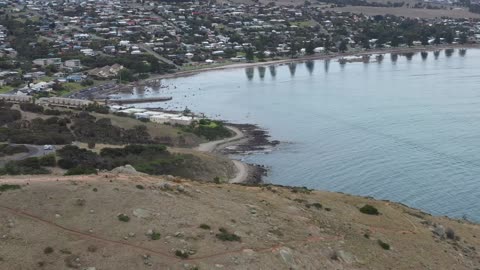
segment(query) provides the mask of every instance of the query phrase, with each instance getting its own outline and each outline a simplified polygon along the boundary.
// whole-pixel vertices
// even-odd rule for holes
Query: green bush
[[[207,119],[202,119],[197,122],[193,122],[191,125],[185,126],[180,126],[181,130],[185,132],[193,133],[197,135],[205,138],[210,141],[224,138],[232,136],[231,131],[223,125],[223,123],[219,121],[215,121]]]
[[[95,141],[97,143],[118,144],[151,144],[153,141],[145,125],[137,125],[130,129],[124,129],[112,124],[111,119],[107,118],[101,118],[96,121],[96,118],[85,112],[77,114],[73,121],[71,129],[77,140],[83,142]]]
[[[26,159],[17,161],[10,161],[6,163],[4,167],[0,172],[0,174],[17,175],[25,175],[29,174],[33,175],[40,174],[46,174],[50,173],[50,171],[42,167],[41,166],[38,158],[34,157],[31,157]]]
[[[55,167],[56,165],[56,158],[54,154],[49,154],[39,158],[39,164],[42,166],[51,167]]]
[[[22,111],[37,113],[42,113],[44,110],[43,106],[32,103],[20,103],[20,107]]]
[[[76,165],[72,160],[66,159],[61,159],[59,160],[58,161],[58,166],[63,169],[70,169],[76,166]]]
[[[456,238],[456,236],[454,230],[451,228],[447,228],[446,231],[446,236],[448,239],[455,240]]]
[[[20,185],[12,184],[4,184],[0,185],[0,192],[4,192],[9,190],[13,190],[20,189],[21,187]]]
[[[187,259],[189,256],[188,252],[181,250],[176,250],[175,253],[176,256],[181,258],[183,259]]]
[[[157,232],[153,231],[153,232],[150,236],[151,240],[159,240],[161,238],[161,234]]]
[[[377,241],[380,246],[385,250],[390,250],[390,245],[386,243],[381,240],[379,240]]]
[[[205,224],[200,224],[199,228],[206,230],[210,230],[211,228],[209,225]]]
[[[2,126],[8,123],[14,122],[15,121],[21,119],[21,111],[3,108],[1,109],[0,110],[0,126]]]
[[[240,242],[241,240],[241,238],[233,233],[228,232],[225,228],[221,228],[219,229],[220,233],[216,234],[216,237],[222,241],[236,241]]]
[[[90,79],[85,79],[87,80],[83,80],[81,83],[82,86],[90,86],[94,85],[94,81]]]
[[[91,103],[85,107],[85,110],[89,112],[94,112],[102,114],[108,114],[109,112],[109,107],[100,105],[97,103]]]
[[[362,213],[370,215],[378,215],[380,214],[378,210],[378,209],[371,205],[367,204],[365,205],[359,209],[361,213]]]
[[[65,175],[69,176],[70,175],[84,175],[93,174],[97,174],[97,170],[93,167],[83,166],[79,166],[72,168],[68,169]]]
[[[13,155],[19,153],[25,153],[29,152],[29,148],[24,145],[14,145],[4,144],[0,144],[0,156],[5,155]]]
[[[314,207],[317,209],[322,209],[322,205],[319,203],[313,203],[311,204],[306,204],[306,206],[307,208]]]
[[[52,109],[47,109],[42,112],[46,115],[52,115],[57,116],[62,114],[62,112],[58,110]]]
[[[73,137],[69,129],[66,124],[69,120],[64,119],[57,117],[46,118],[48,119],[36,118],[30,121],[28,126],[23,122],[18,121],[9,124],[7,130],[1,130],[1,137],[7,137],[11,143],[44,145],[47,144],[67,144],[72,143]]]
[[[130,217],[124,214],[119,214],[117,217],[119,221],[126,222],[128,222],[130,219]]]

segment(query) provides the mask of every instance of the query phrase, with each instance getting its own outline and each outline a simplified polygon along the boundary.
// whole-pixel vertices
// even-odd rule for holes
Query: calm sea
[[[140,105],[147,107],[162,107],[181,110],[186,107],[196,112],[202,112],[211,117],[241,123],[253,123],[267,129],[273,138],[283,143],[272,152],[255,154],[244,157],[244,161],[266,165],[272,169],[265,181],[278,184],[302,186],[367,196],[401,202],[437,215],[446,215],[459,218],[465,216],[472,220],[480,221],[480,50],[469,49],[466,53],[461,51],[406,55],[385,55],[379,62],[373,55],[370,63],[349,63],[342,65],[335,60],[208,72],[188,77],[164,80],[163,84],[170,87],[136,92],[135,95],[172,95],[173,101],[166,103]]]

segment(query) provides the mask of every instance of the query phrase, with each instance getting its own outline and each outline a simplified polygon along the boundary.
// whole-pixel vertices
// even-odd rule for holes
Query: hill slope
[[[479,269],[480,226],[442,217],[434,217],[398,204],[336,193],[271,186],[248,186],[192,182],[168,177],[156,177],[103,174],[98,176],[58,177],[46,176],[31,178],[0,179],[0,184],[13,183],[21,185],[20,189],[2,191],[0,198],[0,269],[95,269],[164,269]],[[366,204],[374,205],[381,215],[365,215],[358,210]],[[390,250],[383,249],[379,241],[390,245]]]

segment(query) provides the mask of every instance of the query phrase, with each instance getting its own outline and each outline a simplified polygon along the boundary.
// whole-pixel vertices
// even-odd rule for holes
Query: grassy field
[[[14,89],[13,87],[9,86],[3,86],[1,87],[0,88],[0,94],[4,94]]]

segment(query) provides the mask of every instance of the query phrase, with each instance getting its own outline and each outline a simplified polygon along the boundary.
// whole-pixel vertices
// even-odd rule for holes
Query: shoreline
[[[90,87],[68,95],[72,98],[91,100],[102,100],[111,95],[115,95],[131,93],[134,87],[158,87],[162,89],[161,80],[188,77],[207,72],[246,68],[251,68],[264,66],[281,65],[306,62],[306,61],[323,60],[334,60],[339,58],[356,56],[360,57],[368,55],[381,54],[403,54],[425,52],[429,52],[450,49],[480,49],[480,44],[450,44],[448,45],[435,45],[394,48],[385,48],[356,51],[349,51],[342,53],[338,52],[334,53],[319,53],[311,55],[306,55],[295,58],[290,58],[274,59],[262,62],[251,62],[231,63],[221,64],[217,66],[211,66],[205,65],[197,69],[189,70],[180,70],[172,73],[162,74],[152,74],[152,76],[146,79],[133,82],[125,85],[116,83],[114,87],[108,87],[104,89],[98,89],[93,92]]]
[[[480,49],[480,44],[451,44],[449,45],[434,45],[410,47],[394,48],[384,48],[361,51],[340,53],[335,53],[327,54],[321,53],[294,58],[271,60],[260,62],[231,63],[219,66],[211,67],[206,66],[195,70],[180,71],[168,74],[156,75],[144,80],[140,81],[138,85],[142,85],[156,80],[169,79],[192,76],[198,74],[211,71],[218,71],[222,70],[243,68],[273,65],[278,65],[303,62],[305,61],[318,60],[330,60],[343,57],[354,56],[360,56],[376,54],[392,54],[415,53],[426,51],[430,52],[432,51],[450,49]]]
[[[259,184],[263,183],[262,177],[267,175],[267,170],[264,166],[255,164],[249,164],[237,159],[232,158],[231,155],[245,155],[251,152],[264,150],[268,147],[277,145],[279,141],[269,141],[268,138],[267,132],[254,125],[246,124],[230,124],[230,123],[225,126],[236,134],[232,137],[214,141],[203,143],[192,149],[197,151],[223,155],[231,160],[236,169],[236,175],[228,181],[229,183],[246,184]]]
[[[262,66],[281,65],[306,62],[306,61],[323,60],[332,60],[339,59],[343,57],[362,56],[378,54],[402,54],[426,52],[430,52],[449,49],[480,49],[480,44],[449,44],[447,45],[435,45],[408,47],[386,48],[372,49],[360,51],[349,51],[342,53],[338,52],[334,53],[320,53],[293,58],[274,59],[262,62],[255,62],[229,63],[222,65],[210,67],[206,65],[200,68],[192,70],[182,70],[171,73],[153,75],[147,79],[141,80],[125,85],[117,84],[117,87],[105,89],[95,93],[82,93],[83,90],[75,93],[74,96],[81,99],[88,99],[88,97],[95,99],[104,99],[106,96],[130,93],[134,87],[156,86],[161,87],[160,81],[166,79],[172,79],[192,76],[207,72],[219,71],[235,69],[260,67]]]

